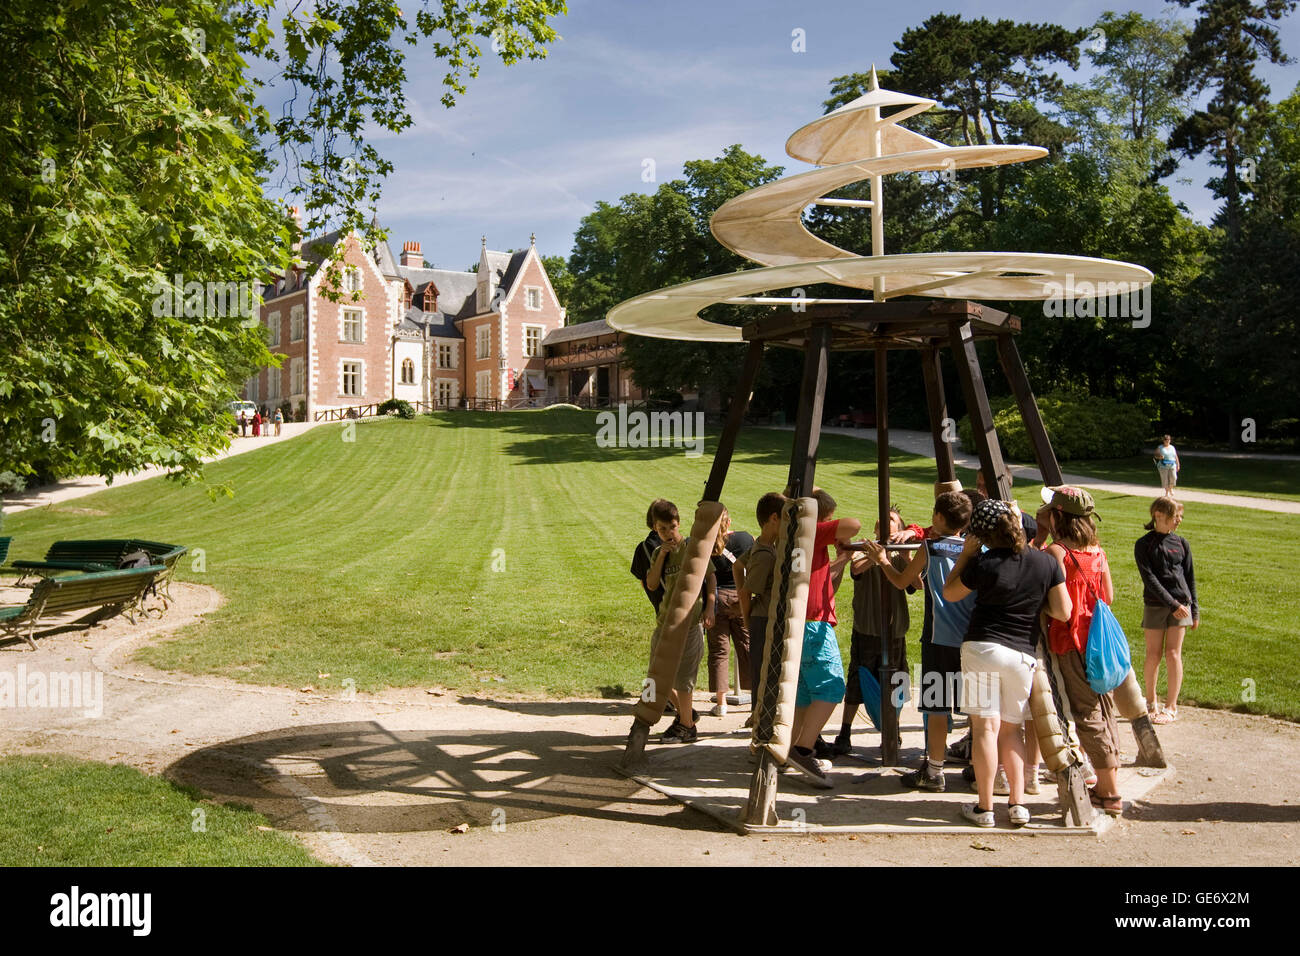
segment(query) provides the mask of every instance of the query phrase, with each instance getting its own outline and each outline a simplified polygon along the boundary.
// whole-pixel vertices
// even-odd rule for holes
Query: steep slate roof
[[[567,326],[552,330],[544,337],[541,344],[545,346],[554,345],[573,340],[601,335],[615,334],[616,330],[609,326],[603,318],[593,321]]]

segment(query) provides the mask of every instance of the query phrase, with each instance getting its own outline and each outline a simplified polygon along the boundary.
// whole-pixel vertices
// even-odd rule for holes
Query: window
[[[268,347],[277,347],[280,345],[281,323],[281,313],[278,311],[274,311],[269,314],[268,320],[269,336]]]
[[[541,354],[541,350],[542,326],[524,326],[524,353],[526,357],[535,357]]]
[[[480,359],[490,358],[491,354],[490,327],[485,325],[479,327],[476,332],[477,358]]]
[[[402,384],[415,384],[415,366],[413,360],[409,358],[402,359],[401,370],[401,380]]]
[[[439,404],[446,405],[450,405],[453,400],[453,382],[446,380],[440,380],[437,384],[437,400]]]
[[[362,291],[363,286],[361,272],[360,268],[354,267],[345,267],[342,278],[344,291],[350,293]]]
[[[526,287],[525,292],[525,305],[527,310],[541,310],[541,289],[538,287]]]
[[[450,344],[438,344],[438,368],[443,369],[450,369],[455,368],[454,357],[454,346]]]
[[[282,370],[272,368],[268,370],[268,386],[266,398],[268,402],[276,403],[280,398]]]
[[[360,343],[364,341],[363,334],[363,313],[359,310],[344,309],[342,313],[342,341],[347,342]]]
[[[305,391],[305,369],[303,357],[292,358],[290,364],[290,395],[302,395]]]
[[[300,305],[292,307],[290,314],[290,342],[296,342],[301,341],[304,337],[304,307]]]
[[[487,399],[491,397],[490,393],[491,373],[486,371],[476,373],[476,393],[475,397],[479,399]]]
[[[359,397],[362,393],[362,362],[346,361],[341,364],[341,394],[350,397]]]
[[[256,404],[260,399],[260,373],[251,379],[246,390],[248,399]]]

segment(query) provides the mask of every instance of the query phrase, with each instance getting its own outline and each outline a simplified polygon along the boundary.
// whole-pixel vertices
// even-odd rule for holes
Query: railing
[[[672,411],[674,406],[667,401],[633,400],[605,397],[580,396],[568,399],[523,398],[504,400],[498,399],[458,398],[448,401],[408,402],[417,413],[457,411],[502,411],[539,409],[559,404],[572,404],[584,409],[612,409],[624,404],[631,411]],[[314,421],[321,422],[343,421],[379,417],[378,408],[384,403],[372,403],[364,405],[315,410]]]

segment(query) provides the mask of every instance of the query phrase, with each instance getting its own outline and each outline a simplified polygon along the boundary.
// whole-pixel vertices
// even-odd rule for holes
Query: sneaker
[[[1009,814],[1010,822],[1013,827],[1023,827],[1029,823],[1031,815],[1027,807],[1019,804],[1009,805]]]
[[[710,711],[710,715],[716,717],[723,717],[727,716],[728,711],[726,702],[716,703]]]
[[[976,781],[976,776],[974,768],[972,765],[968,765],[962,768],[962,776],[965,781],[970,784],[974,784]]]
[[[994,782],[993,791],[994,795],[1010,795],[1009,784],[1004,769],[999,766]]]
[[[967,733],[963,738],[948,747],[946,751],[946,759],[958,763],[968,763],[971,756],[971,734]]]
[[[835,756],[835,752],[832,747],[828,744],[819,736],[816,739],[814,747],[814,756],[819,760],[828,762]]]
[[[993,810],[980,810],[977,804],[963,804],[961,811],[962,818],[978,827],[985,828],[991,828],[996,825]]]
[[[687,728],[678,721],[674,721],[672,725],[661,735],[661,743],[692,743],[698,739],[698,730],[696,726]]]
[[[902,786],[911,789],[918,789],[933,792],[945,792],[945,780],[942,773],[930,774],[927,760],[921,768],[901,776],[900,781]]]
[[[1031,768],[1027,768],[1025,773],[1024,792],[1029,795],[1038,795],[1040,792],[1040,784],[1038,767],[1036,766]]]
[[[802,773],[809,784],[822,789],[829,789],[834,786],[827,777],[827,771],[822,764],[811,754],[801,754],[797,748],[791,745],[787,761],[787,765]]]
[[[840,734],[834,740],[830,746],[832,753],[837,756],[851,754],[852,748],[851,736],[847,734]]]

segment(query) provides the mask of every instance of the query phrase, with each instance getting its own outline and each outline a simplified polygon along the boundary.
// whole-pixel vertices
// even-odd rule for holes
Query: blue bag
[[[1108,605],[1103,601],[1089,582],[1083,578],[1094,599],[1093,613],[1084,659],[1085,671],[1090,687],[1099,695],[1108,693],[1123,683],[1132,666],[1129,644],[1121,626]],[[1082,569],[1072,551],[1067,550],[1082,575]]]
[[[879,731],[882,724],[881,697],[881,689],[879,681],[874,673],[864,666],[859,666],[858,672],[863,705],[874,727]],[[901,715],[902,705],[897,703],[896,709]],[[893,697],[897,698],[899,692],[896,687]]]
[[[1131,660],[1129,644],[1121,626],[1108,605],[1099,599],[1094,603],[1093,616],[1089,631],[1085,660],[1086,675],[1091,688],[1100,695],[1110,692],[1122,683],[1131,669]]]

